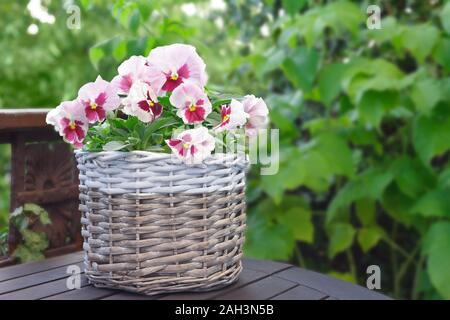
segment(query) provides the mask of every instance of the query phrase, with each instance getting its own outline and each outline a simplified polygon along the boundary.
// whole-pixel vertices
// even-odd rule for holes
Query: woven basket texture
[[[245,174],[248,168],[248,161],[243,156],[215,154],[199,165],[186,165],[172,155],[168,154],[139,151],[128,152],[110,151],[91,153],[77,150],[76,155],[78,164],[80,183],[80,210],[82,214],[82,229],[85,269],[89,281],[96,286],[120,289],[149,295],[183,291],[206,291],[215,289],[234,283],[242,269],[241,259],[245,225]]]

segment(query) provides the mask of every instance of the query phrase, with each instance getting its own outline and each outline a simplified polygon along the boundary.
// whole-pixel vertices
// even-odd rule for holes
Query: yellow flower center
[[[150,100],[147,101],[149,106],[152,107],[156,104],[152,101]]]
[[[76,126],[74,121],[71,121],[69,125],[69,128],[72,130],[74,130]]]
[[[176,74],[172,74],[170,78],[170,79],[174,81],[178,80],[178,74],[174,73]]]
[[[223,122],[227,121],[229,119],[229,115],[224,115],[223,120]]]
[[[94,102],[90,104],[90,107],[93,111],[94,110],[96,109],[98,105]]]
[[[196,109],[196,105],[192,104],[189,108],[189,110],[190,112],[194,112]]]
[[[189,149],[190,145],[191,144],[185,143],[183,145],[184,150],[185,149]]]

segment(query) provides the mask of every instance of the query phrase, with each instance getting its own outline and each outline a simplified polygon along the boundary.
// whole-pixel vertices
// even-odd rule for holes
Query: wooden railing
[[[81,249],[82,239],[80,233],[80,214],[78,210],[78,173],[72,151],[52,128],[45,123],[46,109],[2,109],[0,113],[0,144],[11,144],[11,176],[10,211],[26,203],[34,203],[40,205],[48,211],[52,224],[45,226],[36,223],[30,227],[34,230],[46,233],[50,243],[49,247],[45,252],[45,256],[53,256],[74,251]],[[22,241],[21,236],[14,225],[9,223],[8,246],[9,257],[0,257],[0,266],[16,263],[10,255]]]

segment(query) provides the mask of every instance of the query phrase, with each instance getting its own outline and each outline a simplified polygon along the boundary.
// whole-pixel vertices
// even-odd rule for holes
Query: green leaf
[[[356,213],[360,222],[365,226],[371,226],[375,224],[376,222],[376,204],[374,200],[372,199],[360,199],[355,202],[355,207]]]
[[[27,248],[34,252],[40,252],[46,249],[49,245],[46,234],[44,233],[40,233],[29,230],[23,230],[21,233],[24,239],[25,244]]]
[[[372,60],[364,58],[358,58],[353,60],[346,69],[342,77],[342,84],[343,88],[348,94],[354,104],[359,104],[365,92],[369,90],[378,91],[394,91],[403,89],[412,84],[415,79],[416,73],[406,77],[401,70],[395,65],[383,59],[376,59]]]
[[[435,186],[436,180],[432,172],[422,164],[420,160],[411,158],[406,156],[403,156],[395,160],[391,168],[392,171],[395,176],[395,181],[401,191],[406,195],[412,198],[415,198]]]
[[[445,37],[446,38],[442,37],[437,44],[433,53],[433,57],[437,63],[438,63],[442,66],[443,66],[444,70],[448,73],[450,72],[450,55],[447,53],[450,52],[450,39]]]
[[[89,56],[90,60],[94,67],[98,70],[100,61],[105,55],[104,51],[102,47],[101,47],[96,46],[89,49]]]
[[[450,192],[450,188],[441,189],[440,187],[436,189],[428,192],[419,198],[416,204],[411,210],[412,214],[413,213],[419,214],[426,217],[450,217],[450,198],[449,196]]]
[[[378,127],[385,113],[396,106],[398,100],[398,96],[397,92],[389,91],[380,92],[378,91],[369,90],[364,93],[358,106],[358,110],[360,111],[360,119],[365,123],[369,124],[374,127]]]
[[[411,97],[415,105],[417,110],[424,113],[429,113],[434,107],[441,98],[442,88],[439,81],[435,79],[430,78],[426,78],[416,82],[413,86],[411,93]]]
[[[395,18],[391,16],[387,16],[381,20],[382,29],[376,29],[368,30],[368,34],[370,38],[374,39],[376,42],[381,43],[388,41],[391,41],[393,37],[397,35],[399,31],[399,27]]]
[[[51,223],[48,212],[42,207],[38,205],[31,203],[25,203],[23,207],[23,211],[27,213],[32,213],[37,216],[38,216],[40,221],[43,225],[47,225]]]
[[[377,227],[366,227],[358,230],[358,233],[357,238],[362,250],[366,253],[367,252],[375,246],[376,246],[381,239],[383,235],[382,229],[381,229]]]
[[[353,274],[349,272],[342,272],[332,271],[327,274],[335,278],[343,281],[357,284],[359,282],[355,278]]]
[[[330,133],[323,133],[319,135],[314,139],[313,144],[316,144],[313,150],[317,150],[323,158],[327,161],[329,169],[333,174],[341,175],[351,177],[354,173],[354,167],[353,162],[352,153],[346,141],[336,134]]]
[[[248,229],[244,246],[244,252],[246,256],[264,259],[288,260],[293,251],[295,244],[287,226],[283,225],[254,225]]]
[[[45,256],[40,252],[36,252],[31,250],[25,246],[23,245],[19,245],[12,254],[12,256],[18,259],[21,263],[25,263],[29,262],[38,261],[45,259]]]
[[[396,221],[408,226],[412,225],[414,216],[410,214],[410,210],[414,204],[414,199],[412,199],[401,192],[396,184],[391,184],[385,191],[383,195],[381,200],[383,208],[388,214],[392,218]]]
[[[141,19],[140,13],[138,10],[134,10],[131,14],[129,18],[129,28],[131,31],[136,33],[139,27],[140,23],[140,17]]]
[[[313,87],[313,83],[315,79],[318,66],[319,58],[317,51],[313,49],[309,49],[302,47],[295,50],[291,57],[285,59],[282,65],[282,69],[285,75],[288,79],[294,86],[303,90],[307,92],[311,91]]]
[[[48,225],[52,223],[52,222],[47,211],[43,211],[45,212],[41,212],[39,216],[39,221],[40,221],[42,225]]]
[[[279,222],[289,227],[291,230],[296,240],[303,241],[309,243],[313,242],[314,231],[314,227],[311,220],[311,212],[308,208],[301,206],[303,207],[293,207],[286,211],[282,212],[278,218]]]
[[[306,2],[306,0],[282,0],[282,4],[284,9],[288,14],[293,15],[297,14],[298,13],[300,9],[302,9]]]
[[[335,34],[332,36],[338,37],[348,32],[355,36],[358,34],[360,25],[365,21],[364,12],[356,5],[348,1],[334,1],[324,6],[315,6],[300,16],[297,17],[296,24],[304,37],[308,47],[312,47],[322,37],[326,34],[324,30],[328,28],[332,30]]]
[[[397,49],[406,49],[411,52],[414,57],[419,63],[423,63],[426,57],[431,53],[439,38],[440,34],[438,29],[434,26],[428,23],[421,24],[404,26],[401,31],[394,37],[393,42]]]
[[[338,96],[341,90],[341,78],[343,75],[346,68],[346,64],[336,63],[325,66],[320,73],[318,86],[321,97],[325,104],[329,107],[334,99]]]
[[[432,157],[443,154],[445,152],[450,149],[450,109],[445,105],[437,106],[431,115],[421,115],[417,117],[413,123],[413,137],[412,137],[414,148],[424,163],[428,163]]]
[[[450,299],[450,222],[446,221],[436,221],[430,228],[425,238],[424,250],[427,255],[427,271],[430,278],[431,282],[444,299]]]
[[[392,182],[393,176],[391,172],[382,168],[373,167],[373,168],[368,169],[350,181],[342,188],[338,192],[329,205],[327,212],[326,222],[329,223],[337,218],[338,209],[345,207],[347,207],[355,201],[361,199],[368,199],[379,200],[387,186]]]
[[[289,258],[293,251],[295,243],[294,236],[289,225],[282,223],[278,223],[276,218],[281,209],[270,200],[266,200],[261,202],[249,212],[247,224],[246,241],[244,247],[244,251],[245,255],[258,258],[269,259],[276,259],[285,260]]]
[[[157,133],[153,133],[151,136],[152,143],[155,144],[160,144],[162,143],[164,138],[162,134]]]
[[[24,203],[23,209],[25,212],[29,212],[35,214],[35,215],[39,215],[42,212],[46,210],[42,208],[42,207],[36,204],[32,203],[26,203],[25,205]]]
[[[106,151],[117,151],[126,148],[128,145],[121,141],[110,141],[103,146],[103,150]]]
[[[117,61],[121,61],[126,57],[127,51],[127,42],[125,41],[120,41],[114,48],[112,53],[114,57]]]
[[[352,245],[355,234],[355,230],[351,224],[338,223],[331,226],[331,229],[329,234],[330,242],[328,248],[328,256],[332,259],[339,253],[347,249]]]
[[[282,64],[286,57],[286,56],[283,50],[280,50],[276,48],[274,48],[265,54],[264,58],[264,63],[261,69],[261,74],[263,75],[274,70],[278,69]]]
[[[450,35],[450,2],[447,1],[447,2],[444,7],[440,13],[440,17],[442,25],[447,34]]]

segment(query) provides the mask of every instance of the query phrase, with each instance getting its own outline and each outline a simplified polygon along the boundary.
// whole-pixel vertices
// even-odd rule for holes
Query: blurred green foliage
[[[245,255],[256,257],[284,260],[365,285],[366,268],[375,263],[382,271],[382,290],[398,298],[450,298],[450,151],[450,1],[397,1],[242,0],[210,1],[123,1],[81,0],[81,30],[71,30],[65,27],[67,14],[58,1],[48,3],[48,10],[57,17],[54,25],[39,24],[38,35],[27,35],[25,30],[34,20],[25,13],[26,0],[2,5],[2,27],[1,46],[10,48],[0,58],[0,106],[56,106],[60,100],[75,97],[78,87],[84,82],[94,80],[97,73],[110,80],[121,61],[133,54],[147,54],[155,46],[177,42],[193,44],[206,62],[210,77],[209,86],[219,92],[241,94],[252,93],[264,97],[268,103],[273,127],[280,129],[280,170],[276,175],[260,177],[258,167],[253,168],[248,181],[249,218]],[[379,4],[382,14],[381,29],[368,30],[366,8],[371,4]]]
[[[30,203],[27,203],[22,206],[15,209],[11,214],[11,221],[20,233],[23,240],[18,246],[12,254],[12,256],[19,259],[22,263],[41,260],[45,258],[43,252],[48,248],[49,242],[47,236],[44,232],[39,232],[30,230],[33,225],[38,224],[42,226],[50,224],[51,222],[47,211],[38,205]]]

